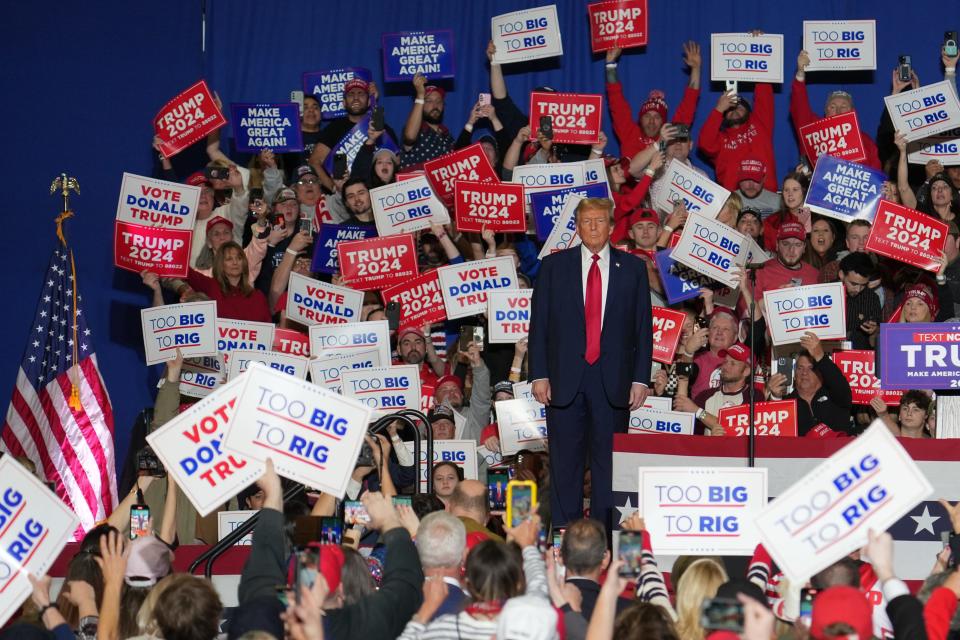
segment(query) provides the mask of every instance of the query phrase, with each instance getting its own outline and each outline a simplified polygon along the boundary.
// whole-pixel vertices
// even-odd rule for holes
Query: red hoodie
[[[712,109],[700,132],[698,143],[700,149],[714,164],[718,183],[730,191],[736,191],[738,184],[738,174],[741,161],[748,158],[761,160],[766,165],[766,174],[763,185],[765,189],[774,192],[778,190],[777,176],[773,146],[774,116],[774,104],[772,86],[765,83],[757,83],[754,94],[754,103],[747,121],[741,126],[721,130],[724,114]]]
[[[800,128],[823,118],[813,112],[809,104],[809,100],[805,83],[794,78],[791,91],[790,108],[790,114],[799,140],[800,136]],[[861,130],[861,135],[863,142],[866,158],[861,164],[878,170],[882,170],[877,147],[872,138],[865,132]]]
[[[619,81],[615,83],[606,83],[608,104],[612,119],[614,131],[619,141],[621,150],[621,156],[631,158],[650,145],[656,143],[659,139],[659,135],[652,138],[645,135],[641,127],[633,118],[631,106],[625,97],[622,85]],[[671,119],[664,121],[669,123],[692,125],[699,95],[699,89],[694,89],[688,86],[685,90],[681,103]]]

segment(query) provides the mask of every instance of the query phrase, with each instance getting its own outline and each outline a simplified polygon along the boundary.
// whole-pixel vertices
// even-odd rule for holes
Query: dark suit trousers
[[[576,395],[571,403],[562,407],[549,406],[546,410],[550,460],[551,488],[551,516],[553,527],[565,527],[569,523],[582,517],[584,466],[589,451],[591,475],[591,518],[601,521],[610,532],[610,513],[613,506],[612,473],[613,433],[627,431],[629,412],[627,408],[617,409],[609,403],[603,385],[599,359],[595,364],[586,366]]]

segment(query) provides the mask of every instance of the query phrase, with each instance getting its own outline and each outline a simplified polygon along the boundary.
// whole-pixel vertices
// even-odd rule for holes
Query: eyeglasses
[[[297,184],[300,185],[307,185],[318,184],[320,180],[311,178],[309,179],[304,179],[298,180]]]

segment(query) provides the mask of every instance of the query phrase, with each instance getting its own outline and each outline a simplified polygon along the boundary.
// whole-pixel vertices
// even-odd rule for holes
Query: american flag
[[[117,502],[113,438],[113,417],[111,403],[97,365],[90,330],[86,323],[79,292],[74,307],[75,281],[73,254],[64,242],[58,245],[51,258],[3,427],[0,437],[0,448],[13,455],[29,457],[45,481],[55,483],[57,494],[78,516],[83,531],[89,530],[98,521],[106,518]],[[80,401],[70,402],[75,385]]]

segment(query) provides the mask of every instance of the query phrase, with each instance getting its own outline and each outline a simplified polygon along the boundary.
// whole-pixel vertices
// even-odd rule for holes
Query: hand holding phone
[[[898,58],[898,64],[897,71],[899,82],[907,83],[911,82],[911,74],[912,70],[911,63],[911,55],[900,55]]]
[[[144,537],[152,534],[149,527],[150,513],[150,508],[145,502],[142,490],[138,486],[136,504],[132,505],[130,509],[130,515],[129,538],[132,540],[140,537]]]
[[[507,485],[506,512],[505,524],[511,528],[515,528],[535,513],[536,507],[536,497],[537,487],[535,482],[512,480]]]
[[[636,578],[641,574],[642,557],[642,532],[630,531],[621,531],[618,543],[618,559],[623,563],[618,574],[622,577]]]
[[[552,117],[548,115],[540,116],[539,125],[539,132],[548,140],[552,140],[554,136],[554,132],[552,124]]]
[[[363,503],[359,501],[344,501],[344,523],[350,526],[365,526],[370,523],[370,517]]]
[[[478,102],[479,106],[486,106],[491,104],[491,93],[486,93],[480,92],[478,98]]]

